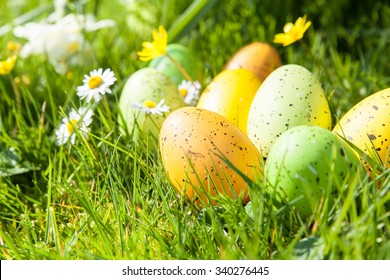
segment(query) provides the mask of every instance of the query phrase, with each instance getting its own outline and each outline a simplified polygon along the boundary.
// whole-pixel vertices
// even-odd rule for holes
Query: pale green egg
[[[249,137],[260,151],[264,157],[267,157],[272,146],[276,140],[282,133],[295,126],[302,125],[316,125],[330,130],[332,126],[331,114],[326,96],[321,85],[315,76],[305,68],[299,65],[290,64],[279,67],[275,70],[267,77],[259,88],[254,98],[249,111],[247,128]]]
[[[280,197],[284,198],[284,202],[291,203],[303,218],[310,216],[320,206],[320,202],[326,201],[332,205],[332,200],[326,200],[329,196],[333,196],[354,184],[358,184],[360,179],[365,175],[364,169],[355,151],[340,137],[328,130],[317,126],[312,126],[302,125],[290,129],[282,134],[276,141],[271,149],[265,165],[265,173],[270,191],[275,191]]]
[[[167,116],[173,111],[185,105],[183,98],[180,94],[176,85],[169,77],[157,70],[152,68],[142,68],[129,77],[122,91],[119,103],[120,114],[119,118],[119,122],[128,134],[133,135],[137,140],[142,139],[148,141],[149,145],[156,147],[158,137],[162,124]]]

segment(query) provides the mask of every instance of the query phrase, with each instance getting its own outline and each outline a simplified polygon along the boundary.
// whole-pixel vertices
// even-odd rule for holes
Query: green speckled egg
[[[302,217],[309,217],[317,207],[322,197],[326,197],[346,188],[351,184],[357,183],[359,179],[364,173],[364,169],[355,151],[340,137],[328,130],[317,126],[312,126],[302,125],[290,129],[281,135],[272,147],[266,162],[265,169],[265,174],[270,190],[275,191],[290,202],[297,200],[293,205]]]
[[[279,67],[275,70],[267,77],[259,88],[254,98],[249,111],[247,128],[249,137],[260,151],[264,157],[267,157],[270,150],[275,141],[282,133],[295,126],[302,125],[313,125],[323,127],[330,130],[332,127],[331,115],[327,99],[320,84],[314,75],[305,68],[299,65],[290,64]]]
[[[167,51],[170,56],[182,67],[183,67],[193,80],[199,80],[198,73],[197,62],[187,47],[179,44],[169,44],[167,47]],[[179,85],[183,80],[187,80],[177,66],[166,56],[161,56],[154,59],[149,63],[149,67],[154,68],[160,71],[172,79],[176,85]]]
[[[241,199],[245,202],[249,201],[248,184],[227,162],[229,162],[254,182],[262,173],[262,160],[259,153],[254,145],[243,132],[226,118],[214,112],[205,109],[193,107],[184,107],[173,112],[166,118],[160,131],[159,144],[162,160],[168,179],[177,190],[199,205],[208,205],[210,196],[211,203],[216,204],[216,196],[223,195]]]
[[[156,144],[161,126],[167,115],[171,112],[185,105],[183,98],[178,91],[176,84],[168,77],[156,69],[150,68],[142,68],[131,75],[127,81],[122,91],[119,103],[120,114],[119,119],[121,126],[125,128],[130,135],[134,135],[136,139],[143,138],[146,140],[154,139],[150,144]],[[161,114],[153,113],[146,113],[138,107],[146,101],[150,101],[159,104],[161,100],[164,100],[164,105],[168,106],[170,110]]]

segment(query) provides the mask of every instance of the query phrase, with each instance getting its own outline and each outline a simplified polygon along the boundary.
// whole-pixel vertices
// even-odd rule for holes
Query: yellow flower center
[[[23,84],[27,86],[31,84],[31,80],[29,76],[26,74],[24,75],[18,76],[14,78],[14,80],[15,84],[19,84],[17,85]]]
[[[72,42],[72,43],[68,45],[68,50],[70,53],[74,53],[78,51],[80,48],[79,43],[77,42]]]
[[[89,79],[88,84],[89,88],[94,89],[100,86],[103,82],[102,78],[99,76],[93,76]]]
[[[143,102],[143,106],[149,108],[155,108],[157,104],[155,102],[148,100],[147,100]]]
[[[185,88],[181,88],[180,90],[179,88],[179,92],[183,97],[187,96],[188,92],[189,91]]]
[[[77,126],[78,122],[78,120],[74,120],[76,119],[72,120],[68,120],[70,121],[67,123],[67,130],[70,135],[72,133],[75,126]]]
[[[73,78],[73,72],[72,71],[68,71],[65,75],[65,76],[68,80],[72,80]]]
[[[9,41],[8,43],[7,41],[7,50],[10,52],[18,52],[20,50],[21,46],[18,42],[13,41]]]

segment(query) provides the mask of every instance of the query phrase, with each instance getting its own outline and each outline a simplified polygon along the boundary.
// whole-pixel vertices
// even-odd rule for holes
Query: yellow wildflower
[[[17,85],[23,84],[21,85],[29,86],[31,83],[31,79],[28,74],[23,74],[23,75],[15,77],[14,79],[14,83]]]
[[[0,74],[2,75],[6,75],[10,73],[13,69],[15,67],[16,61],[16,55],[15,55],[8,57],[6,60],[0,61]]]
[[[143,42],[142,44],[143,48],[141,52],[137,52],[139,59],[143,61],[147,61],[152,60],[152,59],[166,54],[167,52],[167,38],[168,36],[166,31],[163,26],[159,26],[158,32],[157,30],[153,30],[152,34],[153,38],[153,42]]]
[[[296,20],[295,24],[289,22],[285,24],[283,29],[284,33],[280,33],[275,35],[274,40],[273,42],[283,44],[284,47],[289,45],[301,39],[306,31],[310,26],[311,25],[311,21],[306,22],[307,15],[306,17],[306,15],[302,17],[300,17]]]
[[[8,41],[7,44],[7,50],[11,53],[13,53],[18,54],[20,49],[21,49],[21,47],[20,43],[19,43],[15,41]]]

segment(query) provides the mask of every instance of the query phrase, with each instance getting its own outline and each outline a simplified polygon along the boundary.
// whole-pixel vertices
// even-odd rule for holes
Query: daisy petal
[[[77,94],[81,100],[85,98],[87,102],[91,102],[92,98],[98,103],[106,93],[111,94],[112,92],[109,87],[114,84],[117,79],[116,78],[113,71],[109,68],[105,69],[103,73],[103,68],[99,68],[91,71],[89,75],[84,75],[83,85],[77,87]]]

